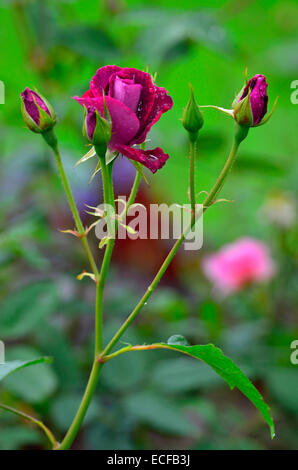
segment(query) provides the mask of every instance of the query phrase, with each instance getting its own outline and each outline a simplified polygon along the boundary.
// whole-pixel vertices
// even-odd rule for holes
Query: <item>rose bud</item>
[[[89,142],[95,146],[98,152],[105,153],[107,145],[111,139],[112,132],[111,131],[112,128],[111,121],[107,108],[106,107],[104,113],[105,117],[102,117],[94,106],[87,106],[85,109],[85,115],[83,125],[83,134]]]
[[[276,101],[271,112],[264,118],[267,112],[267,107],[268,101],[266,77],[260,74],[258,74],[251,78],[236,97],[232,105],[234,112],[234,117],[239,125],[247,127],[256,127],[261,125],[268,121],[272,114],[276,105]]]
[[[24,91],[21,94],[21,98],[22,102],[21,107],[21,111],[25,122],[29,129],[37,133],[43,133],[48,131],[52,129],[56,123],[56,117],[53,109],[49,102],[40,94],[26,87]]]
[[[109,151],[120,153],[132,160],[139,162],[148,168],[154,173],[164,165],[169,156],[159,147],[146,150],[137,147],[144,142],[152,126],[159,120],[163,113],[171,109],[173,102],[165,89],[156,85],[149,74],[133,68],[124,68],[114,65],[110,65],[99,68],[90,83],[90,88],[80,97],[75,97],[76,101],[86,108],[90,106],[95,107],[99,114],[104,117],[104,104],[108,109],[112,124],[112,134],[108,144]]]
[[[195,100],[192,86],[189,83],[190,89],[190,97],[186,107],[183,114],[182,120],[182,124],[184,128],[188,131],[190,140],[193,142],[197,141],[198,131],[202,128],[204,121],[203,116],[198,105]]]

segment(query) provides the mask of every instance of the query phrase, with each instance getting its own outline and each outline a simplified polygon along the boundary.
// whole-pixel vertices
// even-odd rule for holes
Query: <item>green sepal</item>
[[[227,115],[233,118],[234,120],[234,114],[233,109],[228,109],[214,105],[202,105],[201,108],[210,108],[215,109],[226,115]]]
[[[88,141],[94,145],[97,155],[102,156],[106,151],[107,145],[111,138],[112,132],[112,125],[110,117],[106,114],[109,113],[106,107],[104,114],[108,117],[106,118],[101,116],[99,112],[95,109],[96,121],[96,125],[92,137],[88,136],[86,120],[87,118],[87,110],[85,109],[84,119],[83,126],[83,135]]]
[[[232,103],[232,109],[235,109],[244,91],[246,85],[245,84],[242,88],[237,94],[234,99]]]
[[[34,90],[45,104],[47,107],[51,115],[52,119],[56,121],[56,115],[54,109],[48,100],[38,91],[36,87],[35,86]]]
[[[76,162],[75,166],[76,168],[79,164],[83,163],[93,157],[96,156],[96,152],[94,148],[95,147],[91,147],[87,153]]]
[[[266,115],[259,124],[256,125],[256,127],[260,126],[264,124],[270,119],[274,112],[278,101],[279,97],[276,98],[271,111],[268,113]]]
[[[41,130],[40,131],[41,133],[46,132],[50,130],[55,126],[56,122],[56,117],[54,113],[54,116],[49,116],[49,114],[35,102],[40,114],[40,122],[39,126]]]
[[[248,127],[252,127],[253,123],[253,118],[251,106],[250,101],[250,96],[251,90],[249,90],[247,96],[238,103],[234,110],[234,117],[237,123],[242,126]]]
[[[245,83],[246,86],[248,82],[248,68],[247,65],[243,72]]]
[[[243,73],[245,84],[242,88],[236,95],[232,103],[232,109],[234,109],[237,105],[241,97],[248,82],[248,67],[246,67],[243,72]]]

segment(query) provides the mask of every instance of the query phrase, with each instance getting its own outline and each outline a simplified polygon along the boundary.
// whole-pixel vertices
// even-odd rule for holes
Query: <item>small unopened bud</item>
[[[52,107],[48,101],[41,95],[36,91],[36,92],[26,87],[24,91],[21,94],[21,101],[22,99],[21,109],[22,115],[25,122],[29,129],[37,133],[44,133],[49,131],[53,128],[56,123],[56,116],[54,111]]]
[[[182,120],[182,124],[184,128],[188,131],[189,135],[191,141],[197,141],[198,131],[202,128],[204,121],[203,116],[201,111],[195,100],[193,90],[190,84],[190,97],[186,107],[183,114]]]
[[[83,127],[83,134],[89,142],[95,146],[95,148],[100,149],[105,152],[107,145],[111,138],[112,133],[112,129],[111,118],[106,107],[104,113],[105,117],[102,117],[98,111],[94,106],[89,106],[85,109],[85,113]]]

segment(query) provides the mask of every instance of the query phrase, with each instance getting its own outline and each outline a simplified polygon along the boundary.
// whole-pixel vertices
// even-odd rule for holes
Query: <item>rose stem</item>
[[[112,225],[113,219],[109,217],[107,222],[108,226],[108,231],[110,238],[108,239],[102,264],[97,284],[96,285],[96,295],[95,318],[95,358],[102,349],[102,329],[103,317],[102,319],[103,311],[103,296],[106,279],[114,246],[115,242],[115,236]],[[105,160],[105,156],[99,156],[100,160],[102,172],[102,177],[105,205],[110,205],[115,210],[112,175],[113,161],[108,166]]]
[[[86,237],[86,232],[82,223],[75,201],[68,181],[67,177],[65,173],[58,146],[54,146],[56,147],[52,147],[56,160],[59,172],[62,182],[69,204],[76,226],[79,236],[84,248],[90,264],[92,270],[96,278],[98,278],[99,273],[93,256]]]
[[[69,449],[80,428],[96,388],[98,379],[102,366],[96,359],[102,349],[103,312],[103,296],[106,279],[113,250],[115,242],[115,238],[111,232],[109,232],[112,238],[108,239],[101,268],[96,284],[95,319],[95,351],[94,360],[88,382],[82,400],[72,423],[60,445],[57,450],[64,450]],[[101,169],[104,197],[104,201],[106,205],[108,204],[115,208],[112,177],[112,173],[113,163],[106,165],[105,155],[100,157]],[[111,225],[108,220],[111,231]]]
[[[195,213],[196,208],[195,191],[195,166],[196,146],[196,141],[191,140],[190,143],[190,155],[189,176],[189,193],[191,205],[191,209],[193,216]]]

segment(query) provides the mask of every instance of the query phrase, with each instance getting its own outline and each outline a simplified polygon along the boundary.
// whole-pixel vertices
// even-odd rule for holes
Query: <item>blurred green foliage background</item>
[[[188,82],[192,83],[199,103],[228,107],[243,84],[243,70],[248,66],[249,76],[262,72],[268,78],[269,110],[279,94],[278,110],[266,126],[251,130],[240,151],[238,161],[221,195],[235,202],[215,205],[204,218],[204,248],[197,253],[181,251],[158,289],[123,340],[135,343],[166,341],[171,334],[181,333],[193,344],[215,343],[247,373],[271,406],[278,436],[272,441],[257,411],[239,392],[230,390],[207,366],[169,352],[158,351],[127,354],[113,361],[105,368],[96,394],[74,447],[86,449],[144,449],[148,448],[205,449],[298,449],[298,366],[290,364],[291,342],[298,338],[297,315],[297,222],[286,215],[295,210],[297,191],[297,104],[291,103],[291,83],[298,78],[298,25],[297,2],[293,0],[221,1],[119,0],[86,1],[72,0],[2,0],[0,4],[1,81],[5,84],[5,104],[0,105],[0,339],[6,342],[6,359],[23,359],[45,355],[53,356],[53,365],[35,365],[8,377],[0,384],[0,401],[40,417],[61,437],[70,424],[86,383],[93,352],[93,316],[94,286],[90,280],[77,281],[75,276],[87,266],[78,240],[57,230],[73,227],[52,156],[41,138],[25,129],[21,116],[19,94],[26,86],[35,87],[53,103],[59,118],[57,131],[66,169],[83,215],[85,203],[98,203],[101,197],[101,188],[97,178],[88,186],[94,163],[87,163],[74,169],[74,164],[87,150],[81,132],[82,110],[71,97],[85,91],[96,69],[108,63],[158,71],[157,84],[166,88],[174,100],[174,106],[153,129],[150,136],[153,146],[161,146],[171,157],[163,169],[155,175],[149,174],[150,186],[143,185],[138,201],[186,204],[188,177],[187,138],[179,120],[188,98]],[[252,236],[267,242],[279,271],[271,284],[253,287],[219,300],[200,270],[202,256],[242,236]],[[108,340],[138,300],[169,248],[168,241],[121,242],[116,249],[105,297],[105,335]],[[232,139],[233,125],[232,120],[208,108],[200,138],[196,177],[198,190],[209,190],[224,162]],[[0,411],[0,449],[39,448],[47,445],[38,430],[15,416]],[[117,163],[115,183],[118,194],[126,194],[133,179],[133,166],[124,159]],[[94,237],[93,249],[101,256]]]

